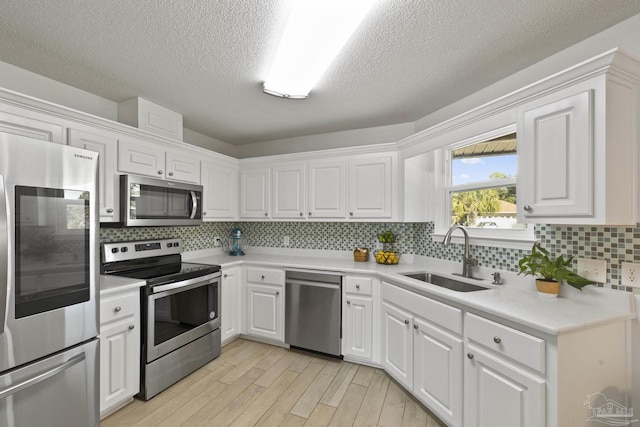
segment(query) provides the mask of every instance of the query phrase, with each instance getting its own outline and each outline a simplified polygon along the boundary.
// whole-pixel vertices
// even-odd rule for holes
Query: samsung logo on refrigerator
[[[74,157],[83,159],[88,160],[93,160],[93,157],[85,155],[79,154],[75,154],[74,152]]]

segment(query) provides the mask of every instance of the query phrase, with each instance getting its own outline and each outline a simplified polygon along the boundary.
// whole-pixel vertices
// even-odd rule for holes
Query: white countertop
[[[458,292],[405,277],[399,273],[429,271],[447,276],[461,268],[459,263],[415,256],[413,261],[396,265],[381,265],[374,262],[355,262],[348,252],[336,255],[312,254],[307,251],[299,251],[300,255],[296,255],[294,250],[284,250],[280,253],[257,253],[253,251],[242,257],[235,257],[222,254],[220,250],[184,252],[182,258],[188,261],[221,265],[223,268],[245,264],[282,268],[311,269],[329,270],[349,274],[372,274],[418,293],[471,310],[495,316],[553,335],[557,335],[618,321],[635,318],[635,301],[631,293],[589,286],[580,291],[566,285],[562,287],[560,297],[552,298],[538,295],[533,278],[518,276],[511,272],[500,271],[504,278],[504,285],[492,286],[490,280],[457,279],[491,288],[475,292]],[[489,277],[493,270],[481,269],[477,274],[481,277]]]
[[[127,291],[126,290],[139,288],[145,285],[147,283],[143,280],[123,277],[118,276],[104,275],[100,275],[100,295],[102,296],[117,292]]]

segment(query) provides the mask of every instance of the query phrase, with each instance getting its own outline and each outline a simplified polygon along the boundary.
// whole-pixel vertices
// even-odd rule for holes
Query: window
[[[451,220],[449,225],[462,225],[467,227],[484,228],[523,229],[523,225],[517,223],[516,213],[517,142],[515,133],[504,136],[454,149],[450,151],[451,161],[451,174],[448,189],[450,204]]]
[[[462,224],[467,230],[475,245],[494,246],[498,240],[503,242],[500,246],[519,248],[528,247],[534,239],[533,227],[518,223],[517,218],[517,187],[518,163],[517,138],[514,125],[510,125],[482,135],[469,138],[442,148],[434,156],[436,162],[442,162],[440,179],[435,180],[436,197],[444,202],[436,210],[434,239],[439,240],[449,227]]]

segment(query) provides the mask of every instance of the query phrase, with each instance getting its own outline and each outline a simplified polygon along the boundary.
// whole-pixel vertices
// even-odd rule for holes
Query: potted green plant
[[[572,256],[565,259],[562,255],[553,260],[550,255],[549,251],[540,246],[540,242],[536,242],[532,247],[531,254],[526,256],[519,260],[518,264],[519,268],[519,274],[530,275],[536,277],[536,285],[539,293],[553,297],[557,297],[560,285],[565,282],[577,289],[582,290],[583,287],[594,283],[594,282],[579,275],[571,269],[571,264],[574,257]]]

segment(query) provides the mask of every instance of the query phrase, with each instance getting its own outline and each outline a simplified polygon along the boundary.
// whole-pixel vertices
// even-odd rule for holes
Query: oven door
[[[171,284],[154,286],[147,298],[146,362],[148,363],[181,347],[186,344],[215,330],[220,327],[220,273],[214,274]]]

